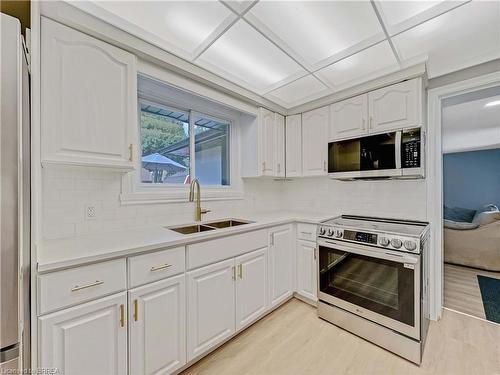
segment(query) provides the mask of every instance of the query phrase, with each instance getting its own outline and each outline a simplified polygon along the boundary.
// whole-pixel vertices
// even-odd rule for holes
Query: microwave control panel
[[[402,168],[419,168],[421,165],[421,133],[420,129],[415,129],[413,130],[409,130],[403,131],[402,137],[402,141],[401,158]]]

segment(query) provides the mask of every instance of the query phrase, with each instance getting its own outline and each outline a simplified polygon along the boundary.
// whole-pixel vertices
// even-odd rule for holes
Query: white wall
[[[203,207],[213,211],[203,217],[208,220],[212,217],[231,216],[244,218],[245,212],[258,211],[270,211],[279,209],[326,213],[334,215],[347,214],[426,220],[426,187],[425,180],[351,181],[345,182],[333,180],[323,177],[298,179],[284,182],[267,179],[244,179],[244,199],[203,202]],[[135,227],[182,224],[193,221],[194,203],[147,204],[122,206],[119,201],[121,185],[121,175],[117,173],[82,169],[51,168],[43,170],[43,195],[42,230],[44,239],[62,238]],[[95,205],[97,212],[95,219],[85,219],[86,204]]]
[[[194,209],[194,203],[146,204],[125,206],[120,204],[119,197],[121,190],[121,174],[108,171],[101,171],[71,168],[51,168],[43,170],[42,205],[42,233],[44,239],[62,238],[123,229],[139,227],[181,224],[193,221]],[[205,220],[217,216],[242,216],[245,211],[265,211],[272,210],[282,207],[282,198],[280,192],[281,183],[270,180],[259,180],[254,179],[244,181],[244,199],[220,201],[211,201],[203,202],[203,208],[211,209],[212,213],[203,216]],[[94,205],[97,210],[96,217],[92,219],[85,219],[86,204]]]
[[[323,212],[331,213],[335,215],[346,214],[419,220],[427,220],[426,203],[426,180],[392,180],[370,181],[342,181],[334,180],[323,177],[299,179],[286,182],[282,192],[286,206],[299,210]]]

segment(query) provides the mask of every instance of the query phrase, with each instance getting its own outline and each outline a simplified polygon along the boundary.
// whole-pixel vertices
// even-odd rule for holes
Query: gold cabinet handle
[[[120,326],[123,327],[124,327],[125,323],[125,308],[124,304],[121,304],[120,307]]]
[[[328,162],[324,161],[324,168],[323,168],[326,173],[327,170],[327,163]]]
[[[365,123],[366,121],[364,117],[362,119],[362,129],[365,130],[366,128],[366,124]]]
[[[133,143],[129,144],[129,161],[131,161],[132,163],[133,159],[133,144],[131,144]]]
[[[277,172],[280,173],[281,169],[280,164],[279,162],[277,165]]]
[[[138,321],[138,301],[136,298],[134,301],[134,308],[133,315],[134,321]]]
[[[238,266],[238,270],[239,278],[242,279],[243,277],[243,268],[241,262]]]
[[[169,264],[162,264],[164,265],[155,266],[151,267],[150,271],[153,272],[163,270],[171,267],[173,265]]]
[[[265,172],[265,164],[267,163],[263,162],[262,163],[262,172]]]
[[[97,286],[102,285],[104,282],[100,280],[96,280],[95,282],[88,284],[80,286],[81,285],[76,285],[75,287],[71,288],[71,292],[75,292],[81,290]]]
[[[370,116],[369,119],[369,129],[372,129],[373,116]]]

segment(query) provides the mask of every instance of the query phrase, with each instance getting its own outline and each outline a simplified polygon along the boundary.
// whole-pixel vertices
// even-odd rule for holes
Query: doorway
[[[441,112],[443,224],[444,298],[443,305],[448,308],[500,324],[500,212],[499,208],[500,204],[500,85],[446,97],[442,101]]]

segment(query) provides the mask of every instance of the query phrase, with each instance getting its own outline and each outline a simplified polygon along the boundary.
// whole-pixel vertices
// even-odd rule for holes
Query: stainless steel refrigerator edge
[[[27,54],[24,47],[20,23],[17,19],[0,13],[1,48],[0,63],[1,76],[0,83],[0,243],[0,371],[25,367],[21,362],[29,364],[29,324],[30,320],[29,295],[30,201],[30,183],[29,179],[30,158],[29,74]],[[22,342],[27,343],[23,348]]]

